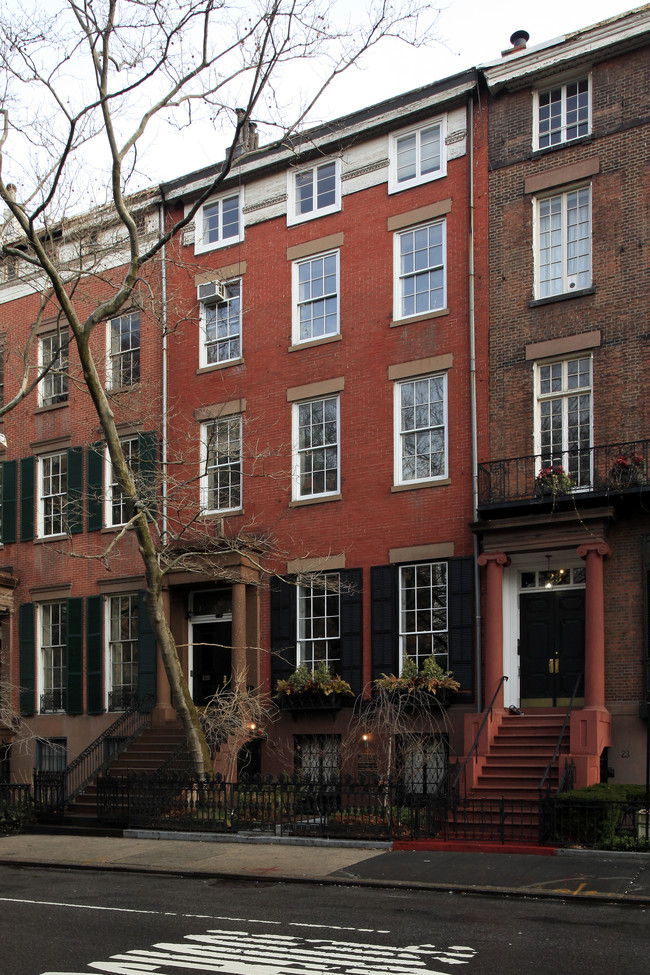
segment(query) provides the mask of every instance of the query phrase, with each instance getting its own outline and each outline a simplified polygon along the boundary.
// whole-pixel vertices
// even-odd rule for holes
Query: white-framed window
[[[294,500],[338,494],[340,487],[339,397],[335,395],[293,404],[294,438]]]
[[[294,309],[293,316],[293,340],[295,344],[339,334],[339,251],[334,251],[294,262],[292,270],[293,276]]]
[[[389,145],[389,173],[388,192],[392,193],[415,186],[446,175],[445,132],[445,118],[438,118],[420,127],[398,132],[391,135]]]
[[[561,467],[571,478],[572,488],[587,487],[591,484],[593,433],[592,385],[592,360],[591,355],[536,364],[535,373],[536,392],[535,435],[535,452],[539,462],[539,469],[550,466]]]
[[[588,134],[591,129],[591,97],[589,76],[553,86],[545,90],[536,91],[534,95],[534,148],[542,149],[568,142]]]
[[[133,704],[137,696],[138,682],[138,637],[139,623],[137,594],[121,594],[108,597],[106,603],[107,666],[106,671],[109,676],[108,687],[108,711],[126,710]]]
[[[201,425],[201,481],[202,509],[207,512],[226,512],[240,509],[242,505],[242,418],[240,414],[210,420]]]
[[[65,533],[65,509],[67,497],[67,451],[56,453],[38,458],[38,500],[37,504],[38,524],[38,533],[40,537],[54,536]]]
[[[66,601],[46,603],[38,605],[39,645],[40,703],[39,712],[44,713],[66,711],[67,663],[67,622]]]
[[[591,186],[585,186],[553,195],[534,199],[536,223],[536,297],[540,299],[590,287],[592,282],[591,229]]]
[[[302,580],[297,590],[298,609],[297,616],[298,633],[297,638],[297,665],[306,665],[310,671],[315,670],[320,663],[325,663],[334,672],[340,667],[341,655],[340,632],[340,582],[338,573],[320,573],[313,577]]]
[[[200,326],[201,330],[200,363],[202,367],[241,359],[241,279],[223,284],[225,298],[216,297],[200,300]],[[198,287],[200,294],[202,285]]]
[[[108,368],[107,381],[109,388],[118,388],[137,384],[140,379],[140,312],[131,312],[109,320],[108,325]]]
[[[395,384],[395,484],[404,484],[431,481],[447,477],[448,472],[447,455],[447,377],[445,373],[413,378]]]
[[[432,562],[399,566],[400,617],[399,638],[400,672],[407,657],[414,660],[419,669],[426,658],[434,655],[437,663],[446,671],[448,667],[448,591],[446,562]]]
[[[105,482],[107,486],[106,499],[105,524],[110,527],[117,527],[127,523],[130,516],[128,512],[125,498],[116,479],[108,450],[106,447],[105,458]],[[120,440],[126,462],[133,476],[137,476],[139,455],[139,445],[138,436]]]
[[[38,337],[38,364],[41,371],[52,364],[50,371],[44,376],[39,385],[39,406],[47,406],[68,401],[68,339],[67,332],[53,332]]]
[[[446,222],[444,219],[396,233],[394,239],[395,283],[395,297],[394,318],[400,319],[446,308]]]
[[[339,211],[341,207],[341,177],[340,160],[334,159],[317,163],[305,168],[288,171],[288,198],[287,221],[289,225],[295,224],[331,213]]]
[[[201,253],[228,245],[243,240],[243,218],[241,192],[235,191],[207,201],[197,212],[195,219],[195,253]]]

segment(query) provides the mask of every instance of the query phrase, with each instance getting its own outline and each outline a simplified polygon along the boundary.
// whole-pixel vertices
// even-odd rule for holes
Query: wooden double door
[[[522,707],[567,707],[577,680],[581,676],[574,704],[582,705],[584,696],[585,641],[585,589],[556,590],[547,591],[520,592],[520,697]]]

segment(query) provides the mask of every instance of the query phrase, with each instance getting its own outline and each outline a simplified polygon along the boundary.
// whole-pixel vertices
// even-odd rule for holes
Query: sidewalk
[[[564,898],[650,904],[650,855],[644,854],[564,850],[546,851],[547,856],[515,851],[508,847],[460,848],[396,850],[389,844],[342,843],[330,841],[232,837],[126,831],[123,837],[103,837],[72,835],[23,834],[0,837],[0,865],[147,872],[256,881],[308,882],[529,897]]]

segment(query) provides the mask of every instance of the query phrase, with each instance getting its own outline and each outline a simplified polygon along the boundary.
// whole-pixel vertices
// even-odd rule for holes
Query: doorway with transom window
[[[544,569],[528,569],[519,573],[519,665],[521,707],[567,707],[575,690],[574,705],[582,706],[584,696],[585,638],[585,567],[570,567],[555,559],[551,566],[550,556]]]
[[[232,597],[230,588],[192,591],[189,596],[188,623],[188,668],[193,700],[197,706],[204,706],[219,689],[225,687],[230,683],[232,667]]]

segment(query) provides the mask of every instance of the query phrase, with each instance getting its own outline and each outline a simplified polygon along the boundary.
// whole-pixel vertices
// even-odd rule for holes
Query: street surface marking
[[[225,975],[387,975],[449,975],[431,966],[441,962],[444,966],[469,964],[477,952],[469,946],[453,946],[438,948],[433,944],[399,947],[303,938],[290,935],[256,935],[240,931],[210,930],[201,935],[186,935],[182,942],[158,942],[148,949],[137,949],[114,955],[107,961],[90,962],[83,972],[44,972],[40,975],[88,975],[99,971],[108,975],[141,975],[147,973],[174,975],[178,972],[219,972]]]

